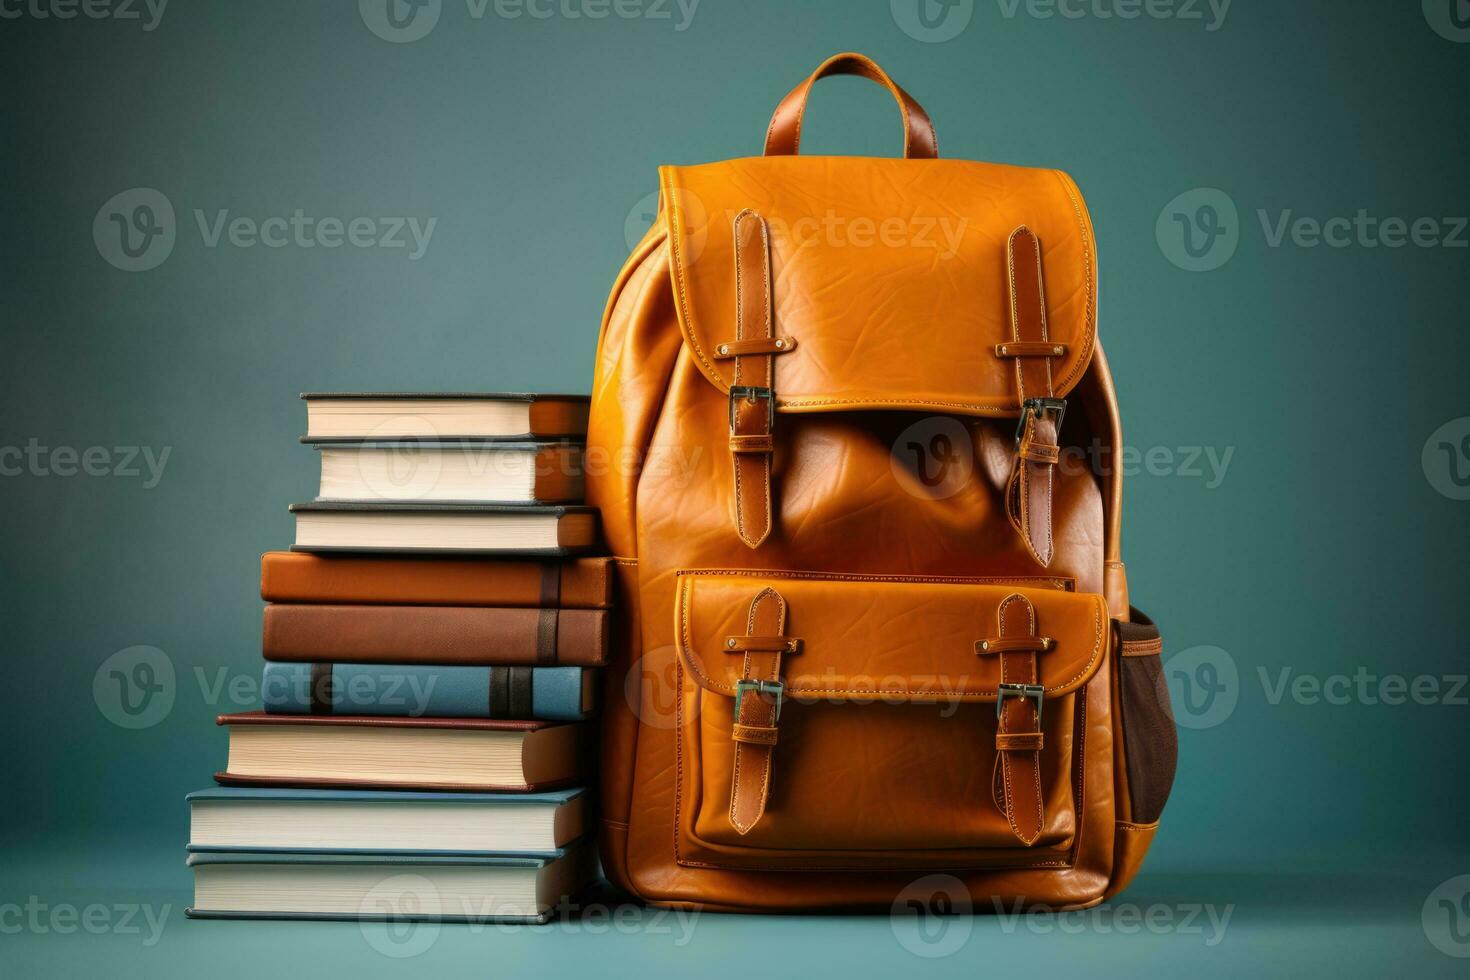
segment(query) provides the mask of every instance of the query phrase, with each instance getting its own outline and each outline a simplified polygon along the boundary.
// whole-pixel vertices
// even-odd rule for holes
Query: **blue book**
[[[384,920],[388,921],[545,922],[559,906],[586,889],[594,880],[595,854],[585,841],[571,846],[546,855],[435,855],[390,852],[316,853],[225,850],[191,852],[185,861],[195,874],[195,900],[185,915],[201,918]]]
[[[587,833],[589,794],[581,787],[541,793],[462,793],[253,788],[211,788],[188,795],[191,817],[190,852],[235,851],[290,852],[376,852],[417,853],[433,856],[523,853],[549,855]]]
[[[266,662],[261,685],[265,712],[272,714],[331,715],[509,719],[516,720],[577,721],[585,719],[596,703],[596,674],[581,667],[393,665],[378,664]]]

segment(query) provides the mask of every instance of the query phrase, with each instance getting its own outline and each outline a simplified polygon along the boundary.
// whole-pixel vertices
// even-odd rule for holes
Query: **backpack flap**
[[[1040,245],[1047,348],[1062,347],[1063,353],[1039,358],[1050,367],[1053,397],[1064,398],[1082,376],[1094,348],[1097,304],[1095,251],[1090,221],[1074,182],[1062,172],[963,161],[784,156],[749,158],[697,166],[661,168],[662,203],[671,249],[675,299],[680,325],[694,360],[713,384],[727,394],[735,382],[736,358],[718,353],[737,339],[736,217],[747,210],[764,219],[768,232],[773,336],[794,341],[786,351],[775,351],[775,404],[780,412],[885,409],[1012,417],[1019,416],[1018,357],[997,350],[1014,340],[1007,242],[1018,227],[1030,228]]]
[[[1052,560],[1051,487],[1065,398],[1085,372],[1096,342],[1096,266],[1091,224],[1074,182],[1058,171],[948,160],[770,156],[661,170],[662,210],[669,238],[675,302],[686,347],[709,381],[728,396],[737,533],[748,547],[758,547],[771,532],[776,514],[770,488],[777,412],[901,410],[1019,418],[1016,455],[1006,497],[1010,519],[1040,567]]]

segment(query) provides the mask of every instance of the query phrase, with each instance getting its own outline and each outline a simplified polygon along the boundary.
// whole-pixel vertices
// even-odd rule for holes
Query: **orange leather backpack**
[[[1120,420],[1097,332],[1097,263],[1092,227],[1076,184],[1060,171],[940,159],[932,123],[921,107],[866,56],[842,53],[826,61],[776,108],[762,156],[660,171],[660,214],[617,278],[601,328],[588,441],[588,492],[620,570],[620,626],[604,711],[601,855],[610,878],[647,901],[741,911],[891,908],[913,882],[943,875],[975,909],[1088,906],[1124,888],[1150,845],[1174,776],[1176,741],[1154,625],[1130,608],[1120,544]],[[904,159],[798,156],[804,103],[818,78],[846,72],[884,84],[903,113]]]

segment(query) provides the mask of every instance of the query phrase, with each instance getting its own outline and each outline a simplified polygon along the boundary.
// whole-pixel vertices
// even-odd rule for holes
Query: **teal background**
[[[170,910],[160,939],[0,925],[0,964],[9,975],[224,976],[335,970],[362,976],[426,971],[737,975],[760,963],[784,972],[860,975],[1184,971],[1203,976],[1294,970],[1464,976],[1465,964],[1432,946],[1420,910],[1440,882],[1468,873],[1465,703],[1318,705],[1271,699],[1258,673],[1465,675],[1467,504],[1435,492],[1420,461],[1426,438],[1444,422],[1467,416],[1467,248],[1269,247],[1257,215],[1467,216],[1470,48],[1433,32],[1419,3],[1236,0],[1218,31],[1181,19],[1041,18],[984,0],[954,40],[925,44],[902,31],[885,0],[786,3],[701,0],[686,30],[665,19],[471,16],[463,0],[445,0],[438,26],[420,41],[394,45],[371,33],[353,2],[172,2],[154,31],[134,21],[18,17],[1,19],[0,445],[170,447],[163,478],[0,476],[0,582],[5,624],[0,903],[143,903]],[[601,309],[658,166],[755,154],[777,99],[826,55],[847,48],[871,53],[930,110],[946,156],[1065,168],[1090,205],[1101,253],[1102,327],[1131,446],[1234,450],[1223,481],[1142,472],[1128,481],[1124,546],[1134,599],[1161,622],[1170,654],[1218,646],[1238,669],[1233,711],[1211,728],[1181,728],[1181,769],[1157,844],[1124,904],[1235,906],[1223,942],[1181,930],[1138,934],[1044,918],[1036,926],[983,917],[953,955],[916,959],[884,918],[699,917],[687,946],[652,912],[533,930],[446,928],[425,954],[402,961],[380,955],[355,924],[186,923],[185,792],[205,786],[225,755],[215,713],[254,707],[205,692],[220,678],[259,677],[258,553],[290,542],[286,504],[314,493],[316,458],[295,442],[305,424],[300,390],[588,390]],[[411,262],[403,250],[204,246],[192,211],[267,218],[301,208],[309,215],[437,217],[427,253]],[[105,200],[134,186],[160,190],[177,210],[177,244],[158,268],[133,274],[108,265],[92,242],[92,220]],[[1223,268],[1192,274],[1169,262],[1155,237],[1156,218],[1173,197],[1198,186],[1224,189],[1239,208],[1239,249]],[[163,649],[177,671],[175,706],[159,724],[133,732],[110,723],[92,696],[93,674],[112,653],[138,644]],[[896,112],[877,86],[842,78],[819,86],[807,118],[806,151],[892,154]]]

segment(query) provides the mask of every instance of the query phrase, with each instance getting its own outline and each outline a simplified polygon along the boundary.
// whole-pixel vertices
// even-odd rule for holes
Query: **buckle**
[[[764,433],[754,433],[770,435],[773,431],[775,411],[773,389],[769,387],[735,385],[730,388],[729,395],[728,422],[731,435],[736,433],[736,403],[742,398],[752,403],[762,400],[767,401],[767,421]]]
[[[740,716],[741,701],[746,691],[753,690],[760,694],[773,694],[775,699],[773,721],[778,723],[784,698],[784,683],[778,679],[774,681],[744,678],[737,681],[735,692],[735,719],[738,723]]]
[[[1056,423],[1059,433],[1064,419],[1067,404],[1065,399],[1031,397],[1023,401],[1015,435],[1015,441],[1019,443],[1025,430],[1028,415],[1035,414],[1038,418],[1048,412],[1054,412],[1056,417]]]
[[[997,707],[997,718],[1002,717],[1004,704],[1007,697],[1019,697],[1032,699],[1035,703],[1038,728],[1040,724],[1044,697],[1044,687],[1040,685],[1032,685],[1009,683],[1002,683],[998,686]]]

